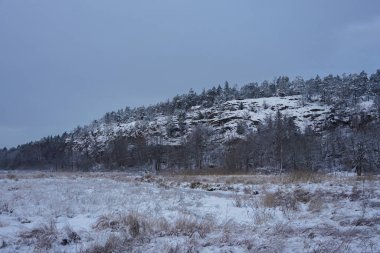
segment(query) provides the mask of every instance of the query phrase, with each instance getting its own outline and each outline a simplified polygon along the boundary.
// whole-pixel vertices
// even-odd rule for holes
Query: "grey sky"
[[[260,81],[281,75],[310,77],[329,73],[336,74],[365,71],[371,73],[380,67],[380,0],[337,1],[325,0],[260,1],[246,0],[233,1],[213,0],[169,0],[133,1],[67,0],[63,1],[45,0],[0,0],[0,146],[11,146],[38,139],[44,136],[58,134],[101,117],[105,112],[129,106],[147,105],[162,101],[193,88],[197,91],[228,81],[233,84],[244,84],[251,81]]]

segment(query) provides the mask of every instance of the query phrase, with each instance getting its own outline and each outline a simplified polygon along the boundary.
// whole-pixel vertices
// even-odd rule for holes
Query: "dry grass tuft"
[[[96,244],[85,250],[84,253],[107,253],[124,252],[128,252],[127,246],[125,244],[121,238],[115,235],[111,234],[104,245],[102,245]]]
[[[164,217],[161,217],[153,221],[152,227],[154,227],[156,231],[157,231],[159,236],[164,236],[170,234],[171,234],[171,227],[169,223]]]
[[[273,211],[267,208],[262,208],[264,209],[256,209],[258,210],[254,213],[253,218],[255,224],[258,225],[266,224],[268,222],[272,219],[273,219]]]
[[[55,222],[51,221],[47,224],[43,224],[40,226],[31,230],[25,231],[20,234],[20,237],[25,240],[36,245],[37,248],[42,249],[49,249],[51,248],[53,243],[57,240],[58,236],[58,232],[56,227]]]
[[[67,226],[64,229],[66,233],[66,236],[62,239],[61,244],[62,245],[67,245],[71,243],[79,243],[81,240],[81,238],[71,227]]]
[[[103,215],[99,217],[96,222],[92,227],[93,229],[100,230],[104,230],[110,228],[112,228],[112,220],[111,216],[105,215]]]
[[[348,196],[351,201],[356,201],[361,199],[363,195],[363,193],[360,189],[359,190],[357,186],[353,186],[351,194]]]
[[[190,188],[192,189],[201,188],[201,185],[203,185],[199,182],[193,182],[190,184]]]
[[[13,180],[18,181],[18,178],[16,174],[10,173],[6,175],[6,178],[10,180]]]
[[[214,221],[212,218],[208,217],[202,220],[198,220],[194,217],[186,216],[185,216],[178,218],[174,223],[174,231],[176,235],[192,236],[196,231],[203,238],[209,233],[211,232],[214,227]]]
[[[153,218],[147,218],[136,213],[132,212],[127,215],[105,215],[101,216],[93,227],[100,230],[109,229],[116,229],[120,236],[111,236],[115,234],[113,232],[105,244],[96,244],[87,249],[84,253],[113,252],[129,252],[128,249],[133,249],[141,244],[141,242],[148,241],[155,237],[172,236],[188,236],[190,241],[191,239],[197,240],[200,238],[205,238],[215,227],[215,222],[213,218],[207,216],[201,219],[189,215],[180,217],[172,223],[170,223],[163,217],[155,219]],[[175,253],[178,248],[182,253],[182,247],[170,247]]]
[[[233,204],[234,206],[239,208],[243,207],[244,201],[243,197],[236,194],[235,195],[233,199]]]
[[[174,231],[178,234],[189,236],[191,236],[196,230],[197,232],[197,227],[198,225],[196,219],[188,216],[184,216],[184,217],[179,218],[175,221],[174,226]]]
[[[278,236],[287,237],[292,235],[296,232],[295,231],[289,224],[283,223],[277,223],[273,228],[273,235]]]
[[[53,176],[51,175],[49,175],[45,172],[36,172],[36,174],[32,174],[31,178],[38,179],[46,178],[51,177]]]
[[[311,193],[301,188],[297,188],[293,193],[294,197],[297,201],[305,204],[309,202],[311,202],[310,201],[312,197]]]
[[[326,204],[325,193],[320,190],[316,191],[315,191],[311,198],[309,202],[308,209],[310,212],[314,213],[319,212],[323,209]]]
[[[181,249],[179,245],[177,244],[174,246],[175,245],[171,246],[166,246],[168,247],[167,252],[170,253],[180,253],[181,251]]]
[[[133,238],[137,237],[140,233],[140,223],[137,215],[133,214],[129,214],[126,218],[126,224],[127,224],[129,228],[129,232],[130,234]]]
[[[8,205],[10,204],[6,203],[1,203],[0,201],[0,214],[5,213],[13,213],[13,208]]]
[[[134,212],[128,214],[108,215],[103,215],[99,217],[97,221],[92,227],[97,230],[105,230],[109,229],[112,231],[128,231],[130,236],[134,238],[141,236],[148,235],[156,231],[152,228],[156,226],[165,227],[167,223],[165,219],[160,219],[156,222],[144,216]]]
[[[296,170],[289,173],[285,176],[284,181],[285,184],[296,183],[303,183],[305,182],[318,183],[322,182],[324,178],[324,174],[319,173],[311,170]]]
[[[264,207],[269,208],[275,208],[279,207],[284,213],[291,211],[297,211],[299,208],[300,203],[304,203],[305,204],[311,201],[312,199],[312,194],[309,192],[301,188],[297,188],[294,192],[286,192],[279,190],[275,192],[266,192],[262,197],[262,203]]]
[[[379,224],[380,224],[380,217],[373,217],[369,218],[360,218],[353,221],[352,222],[351,224],[354,226],[365,226],[370,227],[375,226]]]
[[[262,198],[263,206],[269,208],[273,208],[280,207],[282,211],[286,212],[291,210],[293,211],[298,210],[298,202],[294,195],[278,190],[279,191],[277,191],[273,193],[269,192],[265,193],[263,197]]]

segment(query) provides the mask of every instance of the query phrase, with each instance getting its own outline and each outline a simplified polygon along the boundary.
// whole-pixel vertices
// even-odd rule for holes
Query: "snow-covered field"
[[[380,178],[376,176],[358,178],[352,174],[330,174],[326,175],[304,174],[294,174],[286,176],[250,175],[226,176],[165,176],[135,175],[118,172],[102,173],[4,172],[0,173],[0,252],[203,252],[380,252]]]

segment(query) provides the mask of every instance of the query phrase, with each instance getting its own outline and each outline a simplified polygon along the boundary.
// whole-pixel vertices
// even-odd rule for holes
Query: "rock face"
[[[150,143],[159,142],[164,145],[177,145],[181,143],[191,131],[192,127],[201,124],[205,124],[212,128],[213,132],[221,142],[237,137],[249,131],[255,131],[260,123],[267,117],[272,116],[279,110],[283,114],[295,118],[295,123],[299,126],[302,131],[307,125],[317,130],[322,129],[327,121],[334,119],[331,108],[327,106],[319,105],[316,103],[301,104],[299,96],[291,96],[287,97],[273,97],[265,98],[228,101],[220,105],[209,108],[193,107],[181,117],[177,115],[167,116],[160,114],[152,115],[149,120],[132,120],[124,122],[107,124],[101,123],[86,127],[79,133],[71,135],[66,142],[72,142],[79,146],[91,143],[96,144],[98,147],[104,145],[109,139],[119,135],[131,137],[143,136]],[[242,128],[240,132],[236,130],[240,127]]]
[[[294,119],[295,124],[299,127],[302,132],[307,126],[316,131],[321,131],[339,125],[350,124],[353,112],[348,109],[338,111],[330,106],[317,102],[304,102],[300,95],[292,96],[260,98],[255,99],[233,100],[208,108],[203,108],[200,106],[194,106],[189,110],[180,114],[168,116],[160,113],[154,113],[141,119],[129,119],[122,122],[114,123],[97,122],[94,124],[85,127],[76,133],[71,134],[66,140],[66,142],[72,143],[79,148],[83,147],[100,150],[111,140],[118,136],[133,137],[144,137],[148,144],[177,145],[181,144],[191,132],[193,127],[200,124],[206,125],[210,128],[215,141],[222,143],[237,138],[241,138],[250,131],[256,131],[258,127],[266,118],[270,117],[274,118],[277,111],[285,115]],[[355,110],[358,110],[367,117],[371,117],[371,104],[367,103],[358,106]]]

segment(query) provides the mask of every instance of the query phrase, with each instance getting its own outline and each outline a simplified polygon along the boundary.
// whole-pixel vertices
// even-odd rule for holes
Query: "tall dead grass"
[[[58,232],[54,221],[50,221],[50,222],[46,224],[42,224],[39,226],[30,230],[25,231],[20,233],[20,237],[25,241],[32,244],[36,245],[36,248],[41,249],[49,249],[52,247],[53,243],[57,241],[58,236]]]
[[[100,216],[97,221],[93,226],[94,229],[99,230],[108,230],[112,233],[104,245],[95,244],[88,248],[84,253],[111,252],[118,252],[118,248],[139,246],[139,242],[152,240],[150,238],[169,236],[183,236],[191,238],[196,234],[201,238],[204,238],[216,228],[214,217],[207,216],[200,219],[194,216],[188,215],[181,216],[170,222],[163,217],[155,218],[142,215],[136,212],[132,212],[128,214],[108,215]],[[113,232],[119,232],[117,237]]]
[[[284,175],[283,182],[285,184],[304,183],[321,183],[322,181],[327,179],[326,174],[321,173],[310,170],[294,170]]]

